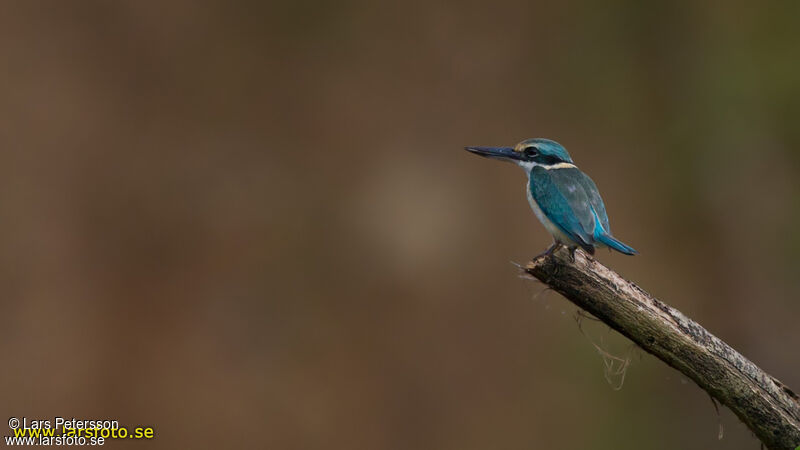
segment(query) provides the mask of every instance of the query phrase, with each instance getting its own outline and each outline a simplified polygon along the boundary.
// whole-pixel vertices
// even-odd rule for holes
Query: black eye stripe
[[[547,165],[551,165],[556,164],[563,161],[559,158],[551,155],[538,155],[534,160],[539,163]]]

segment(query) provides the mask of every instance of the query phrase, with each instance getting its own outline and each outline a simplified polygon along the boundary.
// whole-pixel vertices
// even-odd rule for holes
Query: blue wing
[[[596,219],[598,219],[601,229],[595,229],[596,232],[604,232],[610,235],[611,233],[609,221],[604,203],[595,184],[591,178],[576,168],[574,169],[562,169],[565,170],[573,170],[578,173],[576,177],[583,187],[588,199],[589,204],[596,214]],[[553,174],[557,176],[559,174]]]
[[[530,188],[532,196],[544,214],[562,231],[576,243],[593,254],[593,245],[598,239],[599,235],[608,233],[609,228],[607,214],[602,200],[593,181],[586,175],[576,168],[567,168],[547,170],[541,167],[533,167],[530,178]]]

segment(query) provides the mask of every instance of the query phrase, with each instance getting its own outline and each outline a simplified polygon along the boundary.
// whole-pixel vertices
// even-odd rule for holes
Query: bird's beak
[[[465,147],[465,150],[480,156],[490,158],[510,161],[514,162],[520,160],[520,154],[514,151],[514,149],[509,147]]]

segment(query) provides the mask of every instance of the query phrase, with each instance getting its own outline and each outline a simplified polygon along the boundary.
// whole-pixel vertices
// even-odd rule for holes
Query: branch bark
[[[575,262],[570,261],[568,250],[561,248],[549,256],[545,255],[534,258],[524,270],[635,343],[693,380],[714,398],[732,410],[755,434],[768,449],[795,450],[800,444],[800,398],[785,385],[745,358],[727,344],[675,309],[660,301],[581,251],[575,251]]]

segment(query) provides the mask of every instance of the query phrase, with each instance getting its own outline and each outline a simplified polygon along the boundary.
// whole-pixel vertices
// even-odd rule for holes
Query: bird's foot
[[[570,262],[575,263],[575,253],[577,249],[577,247],[570,247],[569,250],[569,254]]]
[[[556,242],[556,243],[552,244],[547,250],[532,259],[536,259],[540,257],[550,257],[561,245],[562,244]]]

